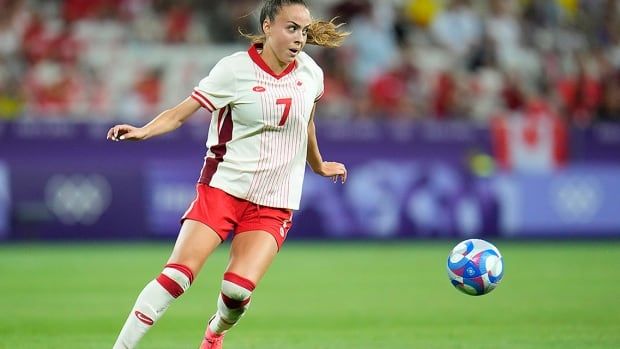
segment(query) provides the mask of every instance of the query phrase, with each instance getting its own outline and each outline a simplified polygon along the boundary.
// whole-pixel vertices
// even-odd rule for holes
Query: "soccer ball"
[[[503,259],[498,249],[492,244],[484,240],[478,239],[470,239],[461,242],[455,246],[448,256],[447,267],[447,272],[453,286],[459,290],[469,295],[477,296],[487,294],[497,287],[503,276]]]

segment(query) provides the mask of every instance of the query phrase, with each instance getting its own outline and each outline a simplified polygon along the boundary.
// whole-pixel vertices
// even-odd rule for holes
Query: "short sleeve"
[[[314,101],[317,102],[321,99],[324,93],[324,76],[323,72],[319,67],[318,71],[317,84],[317,94]]]
[[[236,93],[235,88],[236,81],[233,69],[232,70],[225,60],[220,60],[212,69],[207,77],[203,78],[195,88],[191,96],[194,99],[203,107],[207,109],[211,112],[222,108],[234,101]]]

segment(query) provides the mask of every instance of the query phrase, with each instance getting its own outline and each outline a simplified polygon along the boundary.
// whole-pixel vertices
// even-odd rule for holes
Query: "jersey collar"
[[[255,44],[251,45],[248,51],[249,55],[253,62],[257,65],[263,70],[275,78],[279,79],[285,76],[291,72],[296,68],[297,64],[296,60],[287,66],[286,69],[279,74],[276,74],[267,64],[260,55],[258,51],[260,49],[264,46],[259,43]]]

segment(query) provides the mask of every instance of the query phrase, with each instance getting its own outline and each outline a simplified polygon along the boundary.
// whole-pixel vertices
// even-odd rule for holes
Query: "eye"
[[[303,30],[303,35],[307,35],[308,33],[308,29],[307,28]]]
[[[296,31],[296,27],[294,26],[289,26],[288,28],[290,32],[294,32]]]

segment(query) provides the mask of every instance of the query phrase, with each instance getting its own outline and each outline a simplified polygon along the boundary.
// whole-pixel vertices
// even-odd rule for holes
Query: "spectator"
[[[448,50],[451,55],[455,56],[455,61],[461,61],[470,56],[474,47],[478,46],[482,38],[482,25],[479,17],[473,10],[468,0],[450,0],[445,10],[437,15],[431,26],[431,31],[435,39],[440,45]]]
[[[353,63],[352,72],[355,86],[368,86],[368,83],[382,73],[384,68],[393,64],[398,55],[398,49],[393,24],[394,16],[388,5],[383,2],[377,3],[364,2],[364,6],[359,15],[351,20],[351,31],[356,35],[352,35],[350,42],[353,48],[355,55]]]
[[[614,118],[617,83],[613,77],[620,68],[620,5],[614,0],[580,1],[540,1],[494,0],[483,2],[460,0],[440,0],[393,0],[389,1],[347,0],[319,0],[312,5],[320,13],[339,17],[353,33],[347,47],[337,53],[338,57],[325,57],[325,99],[316,117],[459,117],[482,122],[501,111],[524,111],[533,98],[543,100],[574,124],[587,125],[594,120]],[[50,114],[73,118],[96,117],[121,117],[134,120],[148,114],[153,105],[174,100],[184,94],[178,87],[209,70],[214,62],[211,57],[239,49],[237,27],[249,32],[256,28],[255,0],[224,1],[168,0],[69,0],[65,1],[17,0],[0,0],[0,70],[3,117],[40,117]],[[180,54],[172,44],[187,44],[190,55]],[[143,75],[143,67],[161,67],[156,74]],[[398,62],[416,62],[409,67]]]
[[[598,106],[601,99],[601,86],[597,76],[591,71],[595,68],[591,66],[592,62],[589,58],[583,55],[576,55],[575,62],[575,68],[573,72],[568,68],[563,77],[559,79],[556,86],[558,94],[560,98],[562,113],[572,121],[578,124],[582,125],[590,123],[594,117],[594,113]]]
[[[602,83],[602,89],[601,93],[602,102],[597,110],[598,121],[620,122],[620,70],[616,70],[613,74],[605,77]]]
[[[10,70],[5,68],[7,65],[0,55],[0,120],[15,119],[23,112],[25,99],[19,82],[15,76],[11,76]]]
[[[371,111],[373,115],[382,115],[387,118],[414,118],[418,113],[413,91],[417,88],[416,84],[418,75],[417,68],[408,60],[408,56],[404,50],[401,55],[400,63],[393,68],[388,70],[375,78],[370,82],[369,93],[371,104]]]

